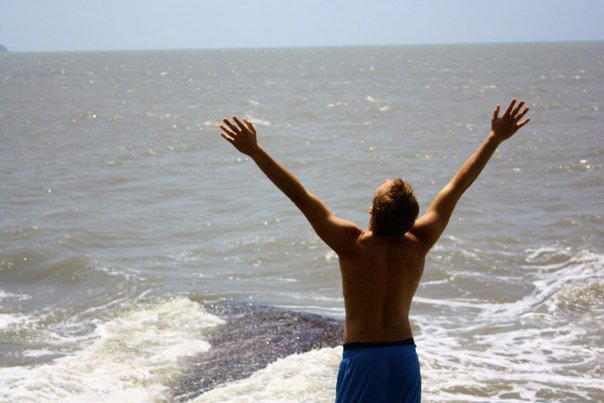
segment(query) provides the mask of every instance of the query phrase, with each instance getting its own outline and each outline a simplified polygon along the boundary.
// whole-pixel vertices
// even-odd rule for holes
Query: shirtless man
[[[255,129],[249,121],[233,117],[233,122],[224,119],[221,135],[241,152],[249,156],[272,182],[301,210],[317,234],[338,256],[342,277],[346,316],[344,328],[344,351],[338,374],[336,389],[336,402],[419,402],[421,398],[421,380],[418,360],[409,319],[410,306],[423,272],[426,255],[442,234],[460,197],[479,175],[499,145],[531,120],[522,120],[528,110],[523,101],[517,104],[514,98],[502,116],[498,104],[493,113],[491,131],[483,142],[437,195],[423,215],[418,218],[418,203],[410,186],[399,178],[385,180],[375,191],[367,230],[334,215],[287,170],[276,162],[257,142]]]

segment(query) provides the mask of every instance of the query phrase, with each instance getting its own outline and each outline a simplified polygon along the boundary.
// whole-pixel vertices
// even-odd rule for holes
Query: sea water
[[[337,258],[316,236],[301,214],[253,165],[219,136],[219,121],[234,114],[251,119],[263,147],[288,168],[337,215],[366,227],[372,192],[386,178],[401,176],[414,185],[422,210],[489,132],[492,109],[514,97],[526,99],[532,122],[499,149],[479,179],[462,198],[443,237],[429,255],[411,315],[423,376],[423,396],[426,401],[600,401],[604,399],[604,191],[603,156],[604,43],[588,43],[269,49],[87,53],[0,54],[0,401],[332,401],[340,354],[338,326],[344,314]],[[231,326],[231,340],[221,346],[222,330]],[[238,345],[248,340],[244,358]]]

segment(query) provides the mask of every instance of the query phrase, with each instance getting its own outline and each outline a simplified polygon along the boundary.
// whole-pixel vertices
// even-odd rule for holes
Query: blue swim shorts
[[[366,402],[370,403],[405,402],[421,402],[421,379],[419,362],[414,342],[411,338],[400,342],[345,343],[343,354],[338,373],[336,389],[336,403]]]

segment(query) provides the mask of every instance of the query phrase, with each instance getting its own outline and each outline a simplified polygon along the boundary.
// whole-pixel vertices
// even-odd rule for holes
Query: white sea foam
[[[21,323],[26,319],[24,316],[11,314],[0,313],[0,330],[1,330],[15,324]]]
[[[27,294],[19,293],[13,293],[5,292],[4,290],[0,289],[0,301],[5,300],[13,300],[22,301],[26,300],[31,299],[31,296]]]
[[[390,104],[392,103],[389,101],[375,98],[371,96],[367,96],[365,99],[371,104],[375,104],[379,111],[384,112],[385,112],[391,109]]]
[[[207,120],[203,122],[204,126],[209,127],[218,127],[223,123],[220,121],[211,120]]]
[[[342,106],[348,106],[349,104],[350,103],[338,101],[334,103],[330,103],[326,106],[329,108],[337,107]]]
[[[499,304],[481,304],[483,312],[479,318],[489,321],[494,317],[501,319],[505,318],[510,319],[516,318],[520,315],[534,312],[541,306],[546,307],[551,313],[555,313],[559,298],[559,294],[569,289],[572,284],[579,283],[584,285],[597,283],[604,284],[604,273],[602,269],[604,265],[604,256],[585,251],[581,251],[576,254],[567,256],[562,262],[550,263],[550,259],[545,260],[546,264],[526,265],[525,270],[536,270],[535,278],[532,282],[534,289],[532,293],[515,302]],[[554,248],[538,251],[528,250],[529,255],[528,262],[535,260],[544,253],[549,253],[558,256],[560,251]]]
[[[265,368],[254,373],[248,378],[222,386],[205,393],[194,400],[190,403],[222,402],[333,402],[335,395],[335,382],[342,351],[341,347],[335,348],[325,348],[304,353],[291,355],[270,364]]]
[[[270,121],[252,116],[248,116],[247,119],[248,120],[254,125],[257,126],[271,126],[272,124]]]
[[[533,291],[516,301],[507,303],[485,303],[478,299],[445,301],[419,297],[418,302],[437,305],[441,303],[454,308],[458,307],[475,313],[469,322],[462,317],[457,324],[454,317],[415,317],[422,329],[421,335],[417,337],[424,381],[424,397],[429,401],[482,401],[504,399],[508,401],[561,400],[589,401],[604,387],[599,371],[604,364],[604,349],[599,342],[585,342],[600,338],[591,326],[585,326],[585,312],[603,309],[604,305],[599,296],[604,288],[604,256],[584,251],[573,253],[557,247],[527,250],[527,280],[532,277]],[[459,325],[468,322],[467,326]]]
[[[183,359],[208,350],[211,346],[204,339],[210,329],[221,323],[221,319],[207,313],[200,305],[182,297],[140,302],[121,311],[114,318],[97,323],[94,340],[77,352],[55,360],[48,364],[29,367],[10,367],[0,369],[0,401],[56,401],[79,402],[85,401],[104,402],[131,401],[153,401],[166,399],[170,384],[178,374]]]

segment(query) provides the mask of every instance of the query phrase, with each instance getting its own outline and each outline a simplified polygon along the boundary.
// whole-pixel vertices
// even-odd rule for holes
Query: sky
[[[0,0],[0,44],[15,52],[173,49],[326,46],[442,44],[461,43],[542,42],[604,40],[604,0],[422,0],[411,1],[403,0]]]

